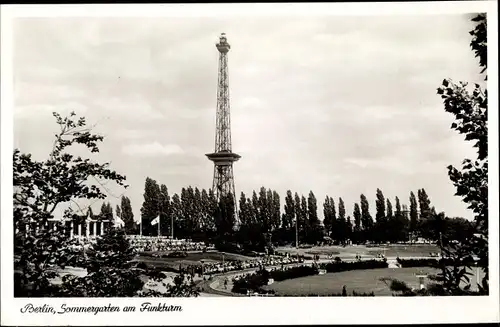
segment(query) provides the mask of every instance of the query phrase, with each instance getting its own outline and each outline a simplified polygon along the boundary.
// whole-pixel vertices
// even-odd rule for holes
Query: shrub
[[[401,265],[402,268],[419,267],[440,267],[444,264],[445,265],[452,265],[452,261],[448,259],[436,259],[432,258],[420,259],[405,259],[397,258],[397,262]],[[465,261],[464,264],[466,263]]]
[[[381,268],[387,268],[388,266],[387,261],[371,260],[366,261],[346,262],[339,261],[341,262],[334,262],[325,264],[321,264],[320,267],[330,273],[346,271],[353,270],[374,269]]]
[[[188,256],[186,252],[179,251],[175,251],[175,252],[170,253],[166,255],[166,257],[171,258],[186,258]]]
[[[366,293],[358,293],[354,291],[350,294],[347,294],[347,292],[344,296],[343,293],[334,293],[323,295],[316,294],[312,293],[305,295],[300,295],[302,298],[302,296],[309,297],[347,297],[351,296],[356,297],[373,297],[375,296],[374,292]],[[287,297],[291,297],[291,296],[295,297],[298,295],[292,294],[283,295],[277,294],[279,296]]]
[[[142,262],[138,262],[136,266],[136,268],[147,270],[148,268],[146,263]]]
[[[318,270],[316,267],[306,266],[300,266],[298,267],[293,267],[283,270],[275,270],[270,272],[270,277],[274,279],[276,281],[280,281],[308,276],[314,275],[318,274]]]
[[[262,286],[267,285],[269,280],[269,272],[264,269],[258,271],[253,274],[249,274],[238,279],[234,279],[233,282],[232,293],[247,294],[248,291],[262,293],[266,292],[262,288]]]

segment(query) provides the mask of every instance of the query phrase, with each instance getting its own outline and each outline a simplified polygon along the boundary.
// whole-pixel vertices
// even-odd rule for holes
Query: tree
[[[201,228],[204,234],[205,234],[206,240],[210,239],[215,229],[214,222],[214,211],[212,202],[213,192],[208,192],[204,189],[202,189],[201,194],[201,209],[202,213]],[[172,211],[171,214],[172,216]]]
[[[361,233],[362,229],[361,224],[361,212],[360,207],[358,203],[356,203],[355,202],[353,211],[354,223],[354,235],[355,241],[359,244],[361,241]]]
[[[257,194],[255,190],[252,193],[252,201],[251,199],[252,207],[252,215],[251,213],[253,223],[262,227],[262,222],[261,224],[260,218],[259,207],[260,209],[259,199]]]
[[[121,219],[122,219],[124,223],[125,231],[127,234],[131,234],[136,233],[136,225],[134,220],[134,216],[131,205],[131,202],[129,198],[125,196],[122,196],[121,201]]]
[[[322,240],[323,234],[321,228],[320,222],[318,218],[317,209],[317,201],[314,193],[310,190],[308,197],[307,203],[308,221],[309,228],[308,237],[308,243],[315,244]]]
[[[385,198],[381,190],[377,188],[376,195],[376,226],[374,236],[376,241],[383,242],[387,240],[387,228],[388,228],[386,215]]]
[[[386,218],[385,207],[385,199],[383,194],[381,190],[377,188],[376,195],[376,221],[378,221],[382,220]]]
[[[83,199],[103,199],[107,196],[99,185],[106,181],[112,181],[124,187],[125,176],[119,174],[109,168],[109,163],[99,163],[87,158],[70,154],[71,149],[75,146],[82,146],[91,153],[99,152],[98,144],[103,141],[103,136],[92,134],[83,117],[76,119],[74,112],[64,118],[54,112],[56,121],[60,128],[55,137],[54,145],[48,159],[41,161],[34,160],[30,154],[22,154],[18,148],[13,151],[14,223],[15,228],[14,243],[14,267],[19,272],[15,274],[15,295],[32,297],[57,295],[56,287],[49,281],[58,275],[52,267],[63,266],[68,259],[64,251],[70,241],[62,222],[56,222],[57,229],[48,228],[48,220],[53,218],[53,214],[62,204],[73,203],[82,210],[78,202]],[[64,213],[64,218],[71,220],[74,216],[74,209],[70,206]]]
[[[298,232],[299,239],[302,237],[304,229],[305,222],[303,219],[302,209],[301,204],[301,200],[297,192],[295,192],[294,197],[295,215],[296,213],[295,221]]]
[[[336,210],[335,206],[335,202],[332,197],[326,196],[324,204],[324,224],[326,232],[326,234],[338,242],[337,223]]]
[[[387,211],[386,215],[388,220],[394,219],[393,218],[393,211],[392,204],[389,198],[387,198],[386,201],[386,205]]]
[[[346,240],[348,240],[352,241],[352,237],[353,227],[352,223],[351,216],[347,216],[346,221],[346,230],[345,237],[346,235]]]
[[[249,213],[247,207],[247,199],[246,195],[242,192],[241,193],[239,203],[239,211],[240,227],[243,226],[247,226],[250,224],[251,220],[250,221]]]
[[[207,222],[208,230],[210,231],[211,235],[216,235],[216,231],[215,216],[217,209],[218,205],[216,197],[212,189],[209,189],[208,196],[208,207],[207,211],[209,216],[208,217]]]
[[[100,211],[99,216],[101,220],[112,221],[114,220],[113,214],[113,210],[111,204],[108,202],[104,202],[102,203]]]
[[[330,196],[330,200],[331,216],[331,220],[332,224],[331,229],[332,229],[332,233],[334,236],[336,232],[335,231],[337,227],[338,224],[337,219],[337,215],[335,202],[333,198],[331,197]]]
[[[456,117],[450,128],[465,136],[465,141],[473,141],[473,147],[477,149],[477,157],[474,159],[464,158],[461,169],[448,165],[448,176],[456,188],[456,195],[462,198],[474,214],[474,219],[476,231],[474,237],[470,239],[464,239],[459,246],[444,239],[443,250],[459,253],[463,252],[475,255],[479,258],[477,264],[485,273],[480,290],[483,295],[489,293],[488,244],[488,115],[488,97],[487,90],[476,83],[471,93],[468,88],[468,83],[462,82],[455,84],[451,79],[445,79],[437,90],[443,101],[445,110]],[[486,14],[479,14],[472,19],[476,24],[475,28],[469,33],[472,37],[470,45],[479,61],[481,72],[487,81],[487,19]],[[443,278],[450,275],[451,269],[443,268]],[[452,292],[453,288],[448,288],[446,292]],[[455,280],[460,276],[454,275]],[[454,267],[460,263],[458,261]]]
[[[142,231],[143,235],[151,235],[149,236],[157,235],[157,226],[152,226],[151,223],[159,214],[160,210],[160,188],[157,182],[151,178],[147,177],[145,182],[144,199],[141,209]]]
[[[116,205],[116,207],[115,211],[117,216],[121,218],[122,214],[121,212],[120,205]]]
[[[323,224],[325,228],[326,234],[327,236],[331,236],[332,228],[331,228],[333,224],[332,221],[332,215],[330,203],[330,199],[329,199],[328,195],[327,195],[324,201],[323,206],[323,216],[324,214]]]
[[[418,190],[418,202],[420,210],[420,219],[427,219],[431,217],[432,213],[431,203],[425,189],[421,188],[423,189]]]
[[[171,214],[174,221],[174,228],[173,233],[174,237],[180,238],[184,235],[185,231],[184,225],[184,221],[181,201],[179,196],[176,192],[172,197],[171,202]]]
[[[285,211],[283,217],[283,228],[287,231],[292,231],[294,236],[295,234],[295,204],[294,206],[292,191],[288,190],[287,192],[286,190],[285,205]]]
[[[275,231],[281,226],[281,212],[280,197],[278,193],[276,191],[272,191],[271,202],[271,209],[272,207],[271,214],[271,222],[272,230]]]
[[[197,219],[198,213],[196,209],[195,198],[195,192],[191,185],[187,188],[182,188],[180,198],[181,202],[183,223],[182,226],[183,228],[179,231],[183,237],[191,237],[196,229],[198,223]],[[233,200],[233,207],[234,205],[234,198]]]
[[[416,230],[417,232],[418,214],[417,201],[414,193],[410,191],[410,199],[409,197],[410,205],[410,233],[411,241],[413,241],[415,236]]]
[[[238,233],[238,241],[244,244],[245,247],[249,249],[253,247],[252,242],[252,234],[255,226],[254,222],[252,218],[252,214],[250,206],[251,206],[251,202],[242,191],[241,193],[239,207],[239,215],[240,223]]]
[[[270,230],[270,208],[268,203],[267,190],[263,187],[262,186],[259,192],[258,205],[258,220],[260,223],[262,227],[263,232],[267,234]]]
[[[307,207],[308,213],[308,217],[310,224],[312,224],[318,221],[317,208],[317,203],[316,198],[313,192],[311,191],[310,191],[308,196]]]
[[[399,198],[396,195],[395,200],[395,205],[394,222],[391,226],[391,230],[394,231],[393,235],[394,241],[406,241],[408,238],[408,234],[407,236],[409,226],[409,222],[406,215],[401,206]]]
[[[300,205],[301,209],[300,211],[301,215],[301,219],[300,219],[303,223],[303,231],[302,237],[303,239],[307,244],[309,235],[310,227],[308,217],[308,210],[306,197],[302,195],[301,197],[301,201]]]
[[[361,209],[361,220],[365,237],[365,240],[372,240],[372,235],[371,235],[373,228],[374,222],[373,224],[373,219],[369,211],[369,204],[367,198],[362,193],[360,197]]]
[[[159,222],[161,235],[171,235],[172,224],[171,223],[171,202],[167,186],[161,183],[159,193],[159,211],[160,217]]]
[[[221,195],[218,207],[216,213],[216,226],[217,232],[221,240],[225,241],[231,238],[235,224],[235,209],[234,198],[232,194],[228,193],[229,194]]]
[[[345,217],[346,212],[344,202],[342,198],[339,198],[338,211],[338,218],[336,226],[336,228],[338,231],[338,240],[343,244],[345,244],[345,240],[347,239],[347,226],[346,215]]]
[[[393,242],[397,241],[397,236],[396,238],[397,230],[395,229],[396,223],[397,225],[393,212],[392,204],[389,198],[387,198],[386,201],[386,207],[387,213],[386,211],[387,221],[387,240],[391,242]]]

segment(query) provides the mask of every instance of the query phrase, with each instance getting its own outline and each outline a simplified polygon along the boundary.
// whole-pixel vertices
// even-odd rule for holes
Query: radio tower
[[[227,54],[230,48],[225,33],[222,33],[216,47],[219,52],[218,91],[217,92],[216,126],[215,145],[215,152],[206,155],[214,164],[213,191],[218,202],[222,196],[231,194],[234,200],[235,216],[237,219],[237,206],[233,170],[233,162],[237,161],[241,156],[232,152],[231,138],[230,117],[229,85],[227,59]]]

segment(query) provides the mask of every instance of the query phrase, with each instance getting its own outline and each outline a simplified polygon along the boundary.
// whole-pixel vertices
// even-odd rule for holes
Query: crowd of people
[[[206,263],[201,266],[195,267],[195,272],[200,273],[207,275],[210,275],[233,271],[253,268],[266,267],[280,267],[284,265],[299,263],[305,262],[303,258],[292,257],[288,256],[264,256],[256,259],[240,261],[226,261],[222,262]]]
[[[186,252],[193,251],[204,251],[214,249],[214,246],[208,246],[202,242],[194,242],[188,239],[173,239],[167,236],[161,237],[149,236],[129,235],[127,237],[132,247],[139,252],[160,251]]]

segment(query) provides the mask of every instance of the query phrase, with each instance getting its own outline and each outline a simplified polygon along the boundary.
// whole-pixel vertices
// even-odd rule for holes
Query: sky
[[[318,212],[321,219],[323,201],[326,195],[344,200],[349,216],[361,193],[367,195],[374,216],[376,188],[393,201],[396,195],[407,205],[409,193],[424,187],[437,211],[470,219],[472,214],[461,201],[447,175],[447,165],[458,166],[464,158],[476,155],[472,145],[450,128],[454,116],[446,112],[436,90],[444,78],[482,83],[477,60],[469,47],[470,15],[394,16],[324,16],[308,17],[232,17],[98,18],[17,18],[14,24],[14,146],[40,160],[47,159],[57,127],[51,112],[66,114],[72,111],[85,118],[105,139],[95,160],[111,163],[112,169],[127,176],[127,190],[106,183],[108,199],[114,206],[123,194],[130,198],[136,220],[140,217],[145,180],[148,176],[167,186],[171,195],[188,186],[208,189],[212,186],[213,164],[204,155],[214,151],[218,55],[215,45],[221,32],[225,32],[231,47],[228,57],[233,151],[243,156],[234,166],[236,192],[248,195],[262,186],[278,191],[284,203],[286,189],[306,196],[311,189],[318,200]],[[93,211],[98,212],[102,202],[92,202]]]

